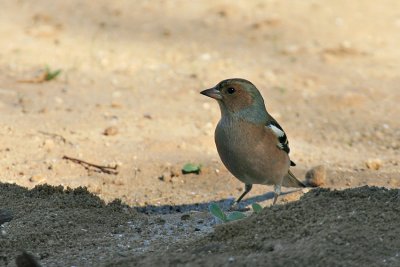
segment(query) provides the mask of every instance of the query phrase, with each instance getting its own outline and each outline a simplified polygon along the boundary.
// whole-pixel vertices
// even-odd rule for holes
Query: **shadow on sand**
[[[223,211],[228,211],[234,203],[235,199],[233,198],[226,199],[222,199],[214,201],[205,202],[192,204],[170,205],[161,205],[159,206],[151,205],[139,207],[131,207],[140,213],[151,214],[164,214],[183,213],[193,211],[207,211],[210,204],[215,202]],[[255,203],[273,199],[274,197],[274,192],[269,192],[264,194],[244,199],[239,203],[239,208],[243,208]],[[282,192],[280,196],[292,193],[299,190],[291,190],[293,191]]]

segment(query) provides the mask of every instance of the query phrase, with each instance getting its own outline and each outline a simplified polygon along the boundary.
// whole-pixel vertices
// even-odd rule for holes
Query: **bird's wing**
[[[279,124],[277,121],[272,118],[267,122],[266,127],[270,129],[277,138],[277,147],[289,154],[290,151],[289,144],[287,137],[283,129]],[[292,160],[291,162],[291,166],[295,166],[296,165]]]

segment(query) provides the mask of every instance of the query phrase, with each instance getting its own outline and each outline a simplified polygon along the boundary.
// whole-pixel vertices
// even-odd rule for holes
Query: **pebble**
[[[145,118],[150,120],[153,119],[152,115],[148,113],[146,113],[142,116]]]
[[[306,176],[305,174],[306,182],[307,184],[314,187],[318,187],[324,185],[326,182],[326,169],[324,165],[319,165],[315,167],[314,167],[307,171]]]
[[[383,165],[383,164],[382,160],[378,159],[370,159],[366,161],[365,164],[368,169],[375,170],[379,170]]]
[[[104,135],[109,136],[113,136],[117,134],[118,132],[118,128],[117,128],[113,126],[106,128],[103,133]]]
[[[112,102],[110,106],[112,107],[110,108],[117,108],[115,109],[120,108],[121,108],[124,106],[120,103],[116,102]]]
[[[41,182],[45,180],[45,178],[40,175],[34,175],[30,177],[29,180],[29,181],[33,183],[37,183]]]

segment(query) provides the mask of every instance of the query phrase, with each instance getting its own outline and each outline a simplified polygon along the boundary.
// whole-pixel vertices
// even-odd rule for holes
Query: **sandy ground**
[[[216,223],[206,211],[208,203],[215,201],[225,205],[242,192],[244,186],[229,174],[218,158],[213,139],[213,132],[220,115],[217,104],[198,93],[225,78],[239,77],[251,80],[262,92],[269,111],[282,125],[290,139],[291,157],[298,165],[292,171],[301,178],[312,166],[323,165],[328,169],[324,187],[336,189],[352,188],[366,185],[400,188],[400,106],[399,74],[400,64],[400,1],[382,1],[378,4],[374,1],[148,1],[7,1],[0,3],[0,143],[0,183],[14,183],[29,188],[45,184],[75,188],[83,186],[106,202],[118,198],[133,208],[132,214],[120,217],[123,226],[134,217],[146,226],[146,220],[165,222],[173,228],[181,221],[182,212],[195,217],[182,225],[185,230],[170,231],[166,239],[152,227],[145,227],[149,232],[141,237],[141,242],[156,239],[158,245],[208,235]],[[37,256],[48,266],[56,266],[62,263],[81,266],[91,266],[95,252],[91,250],[91,262],[68,246],[59,245],[64,254],[57,253],[51,244],[39,248],[29,247],[30,252]],[[118,175],[101,173],[64,159],[64,155],[103,165],[118,165]],[[258,201],[267,206],[272,202],[269,186],[255,186],[246,203]],[[50,82],[32,83],[46,66],[62,70],[60,76]],[[182,175],[180,170],[186,162],[203,164],[201,175]],[[26,214],[14,210],[14,219],[3,227],[12,227],[13,222],[23,223]],[[12,267],[19,247],[13,244],[14,253],[2,256]],[[93,241],[114,252],[112,243],[97,236]],[[281,197],[280,204],[297,199],[302,193]],[[8,201],[0,204],[0,209],[20,209]],[[52,213],[61,208],[57,205],[45,207],[45,213]],[[112,226],[106,221],[101,232],[110,234]],[[137,251],[127,249],[121,257],[129,257]],[[113,127],[115,133],[103,134],[108,127]],[[26,191],[12,187],[15,194]],[[35,205],[31,205],[32,213],[38,212]],[[106,216],[108,207],[98,215]],[[140,245],[130,245],[140,251]],[[67,201],[80,201],[72,197]]]

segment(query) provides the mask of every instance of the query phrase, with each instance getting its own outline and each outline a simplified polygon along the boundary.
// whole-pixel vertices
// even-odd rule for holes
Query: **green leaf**
[[[224,222],[227,222],[228,220],[227,216],[225,214],[220,208],[217,204],[213,203],[209,205],[209,210],[212,215],[217,218]]]
[[[58,69],[54,71],[50,71],[52,70],[48,67],[46,67],[46,73],[45,80],[48,81],[55,79],[61,72],[61,69]]]
[[[252,210],[253,208],[254,213],[259,213],[261,212],[263,208],[257,203],[253,203],[252,206]]]
[[[246,217],[247,216],[243,213],[238,211],[234,211],[228,215],[227,218],[228,221],[233,221],[242,219]]]
[[[182,173],[184,174],[193,173],[199,174],[201,170],[201,165],[199,164],[186,163],[183,167],[182,169]]]

